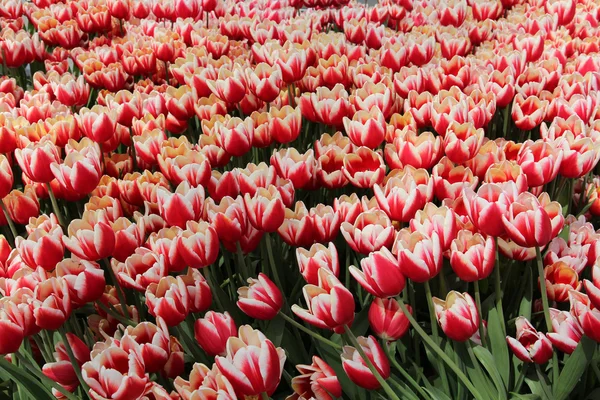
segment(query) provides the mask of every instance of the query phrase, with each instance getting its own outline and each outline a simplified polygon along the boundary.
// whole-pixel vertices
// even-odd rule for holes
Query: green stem
[[[408,280],[407,285],[408,289],[408,293],[409,303],[413,311],[417,309],[416,306],[415,291],[413,282],[410,280]],[[420,348],[419,343],[420,339],[419,335],[413,335],[413,343],[415,354],[415,361],[420,368],[421,364],[421,359]]]
[[[496,252],[494,272],[494,279],[495,299],[495,303],[502,329],[503,335],[506,335],[506,331],[503,307],[502,300],[502,290],[501,283],[500,264],[499,253],[498,238],[496,237],[494,238],[495,242]]]
[[[421,398],[428,399],[429,396],[423,389],[414,379],[397,361],[395,356],[392,352],[390,348],[390,343],[384,343],[384,350],[388,358],[396,369],[409,384],[417,391]]]
[[[276,285],[280,288],[280,290],[284,291],[284,288],[280,279],[277,266],[274,259],[272,246],[270,234],[266,232],[265,236],[266,246],[269,263],[271,268]],[[284,303],[287,303],[287,299],[284,295]]]
[[[550,389],[546,383],[543,373],[541,370],[540,365],[536,363],[535,366],[536,373],[541,386],[544,393],[547,399],[552,399],[553,397]]]
[[[476,400],[482,400],[483,398],[479,392],[464,373],[431,338],[421,327],[408,310],[401,299],[396,299],[401,309],[409,321],[414,330],[419,334],[427,346],[440,358],[446,363],[459,379],[471,393]]]
[[[123,324],[132,326],[136,325],[133,321],[128,318],[127,318],[122,315],[115,309],[111,305],[111,308],[107,307],[106,305],[99,301],[97,301],[96,304],[98,307],[108,314],[109,314],[114,318]],[[110,309],[113,308],[113,310]]]
[[[50,184],[48,182],[47,186],[49,195],[54,213],[56,214],[59,224],[64,228],[62,229],[66,229],[67,226],[65,224],[64,219],[61,212],[56,198],[54,194]]]
[[[511,105],[509,104],[504,108],[503,113],[504,124],[503,125],[503,137],[506,138],[507,138],[509,122],[509,112]]]
[[[20,363],[24,367],[41,381],[43,385],[53,388],[63,394],[66,399],[71,400],[82,400],[70,392],[65,389],[57,383],[44,375],[41,371],[32,366],[19,352],[13,353]],[[7,369],[2,366],[8,363],[8,361],[4,357],[0,357],[0,367],[8,373]]]
[[[385,392],[390,400],[400,400],[400,399],[386,381],[381,375],[371,361],[367,356],[356,338],[349,327],[345,324],[344,328],[348,338],[353,347],[357,350],[360,355],[365,362],[366,365],[374,376]]]
[[[269,400],[270,398],[266,392],[261,392],[261,399],[264,400]]]
[[[0,207],[1,207],[4,214],[6,220],[9,226],[12,236],[12,241],[9,243],[13,246],[14,246],[16,238],[18,237],[18,233],[15,225],[14,222],[10,216],[7,208],[2,199],[0,199]]]
[[[481,342],[483,347],[487,347],[487,340],[483,323],[483,314],[482,310],[480,292],[479,281],[476,280],[472,283],[474,284],[475,296],[476,304],[479,315],[479,330]]]
[[[543,262],[540,248],[536,245],[536,256],[538,271],[540,288],[545,321],[546,327],[548,332],[552,332],[552,326],[551,319],[549,311],[549,306],[546,287]]]
[[[428,280],[424,284],[428,304],[430,320],[431,327],[432,333],[435,343],[439,345],[440,341],[437,319],[435,313],[435,309],[431,290],[430,285]],[[450,393],[450,389],[446,372],[444,363],[438,361],[438,366],[440,377],[442,381],[443,386],[446,393]]]
[[[65,329],[62,327],[58,329],[65,348],[68,356],[70,360],[76,375],[85,393],[89,393],[90,388],[89,387],[82,377],[81,372],[81,367],[78,362],[74,355],[73,351],[68,341]]]
[[[307,328],[282,312],[280,310],[279,314],[282,318],[296,328],[301,330],[310,336],[333,348],[341,350],[343,346],[330,340]]]
[[[524,380],[529,363],[523,363],[522,366],[521,370],[517,379],[513,390],[515,393],[519,393]]]
[[[574,187],[575,179],[568,179],[569,183],[569,194],[567,210],[567,215],[571,214],[571,213],[573,202]],[[585,192],[585,186],[583,187],[581,196],[583,197]]]
[[[249,272],[246,265],[241,247],[238,240],[238,242],[236,242],[236,253],[238,258],[239,268],[240,266],[241,273],[243,280],[246,280],[249,276]]]

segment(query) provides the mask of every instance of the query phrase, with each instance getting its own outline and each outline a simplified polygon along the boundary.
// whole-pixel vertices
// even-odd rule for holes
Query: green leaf
[[[532,301],[533,293],[533,280],[532,275],[531,268],[527,268],[525,273],[526,285],[526,289],[522,299],[519,307],[519,311],[518,315],[526,317],[529,321],[531,318]]]
[[[594,390],[589,394],[586,396],[585,400],[595,400],[599,398],[600,398],[600,388]]]
[[[355,336],[364,336],[369,328],[369,324],[368,317],[369,307],[364,307],[360,312],[356,314],[352,325],[351,329]]]
[[[571,355],[565,364],[556,384],[555,392],[553,395],[556,400],[563,400],[567,399],[569,395],[578,383],[582,375],[586,370],[593,357],[596,346],[596,343],[591,339],[586,336],[583,336],[579,344],[575,350]]]
[[[492,355],[488,350],[481,346],[474,347],[474,353],[478,360],[483,366],[491,378],[495,385],[498,392],[498,399],[506,399],[506,387],[502,383],[504,379],[496,367],[497,362],[499,365],[499,360]],[[506,361],[508,364],[508,353],[507,355]],[[506,343],[505,341],[502,342]]]
[[[510,400],[539,400],[541,397],[539,395],[533,394],[521,394],[510,392],[511,396]]]
[[[270,321],[269,321],[268,325],[264,333],[273,343],[278,348],[281,344],[282,340],[285,330],[285,320],[280,316],[278,315]]]
[[[568,242],[570,231],[570,225],[566,225],[566,223],[564,227],[561,231],[558,236],[559,237],[563,239],[567,242]]]
[[[32,398],[38,400],[42,400],[46,399],[50,400],[55,399],[51,393],[49,388],[47,388],[37,379],[31,375],[23,368],[21,368],[8,362],[2,362],[0,369],[3,369],[21,388],[25,392]]]
[[[504,392],[508,389],[510,370],[510,364],[508,347],[505,336],[503,332],[499,315],[497,309],[494,307],[489,310],[488,317],[488,323],[487,332],[490,340],[491,354],[500,376],[504,387]]]
[[[488,376],[485,374],[478,363],[474,363],[467,350],[468,343],[459,343],[456,347],[456,351],[462,361],[468,376],[471,382],[485,399],[493,400],[497,400],[498,396],[497,392]]]
[[[430,388],[424,388],[424,389],[433,399],[440,400],[451,400],[451,398],[442,391],[441,390],[434,387]]]
[[[314,341],[317,350],[317,354],[334,369],[343,390],[347,398],[355,400],[366,400],[371,398],[367,396],[367,392],[350,381],[342,367],[341,362],[340,352],[318,341]]]

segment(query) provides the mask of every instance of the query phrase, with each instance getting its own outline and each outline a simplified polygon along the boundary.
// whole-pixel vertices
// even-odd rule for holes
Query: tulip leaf
[[[498,399],[498,394],[488,376],[484,374],[482,369],[476,359],[470,357],[467,347],[471,344],[465,343],[457,343],[456,350],[463,363],[468,376],[473,384],[481,394],[484,399],[494,400]]]
[[[437,388],[433,387],[431,388],[424,388],[425,391],[430,394],[431,398],[439,400],[452,400],[444,392]]]
[[[525,286],[526,284],[526,289],[524,293],[519,307],[519,311],[518,315],[526,317],[529,320],[531,317],[532,302],[533,294],[533,280],[532,275],[531,268],[526,268],[525,277],[526,281]]]
[[[600,398],[600,388],[594,390],[586,396],[585,400],[594,400]]]
[[[491,351],[491,355],[498,372],[504,385],[504,391],[508,388],[510,369],[509,353],[506,338],[503,332],[499,315],[496,308],[490,308],[488,315],[488,326],[487,330],[490,341]],[[475,352],[476,356],[479,353]],[[480,348],[477,346],[476,350]]]
[[[588,367],[593,357],[596,345],[594,341],[586,336],[583,336],[578,346],[566,362],[555,386],[555,390],[553,395],[555,400],[563,400],[567,399],[572,391],[578,383],[582,375]]]
[[[497,362],[499,365],[499,360],[492,355],[488,350],[481,346],[474,347],[474,353],[479,361],[483,366],[491,378],[495,385],[498,392],[498,399],[506,399],[506,387],[503,385],[504,379],[501,375],[496,366]],[[508,364],[508,353],[506,361]],[[503,343],[507,343],[504,340]]]
[[[352,323],[351,329],[355,336],[364,336],[369,328],[369,324],[368,317],[369,307],[364,307],[360,312],[356,314],[353,322]]]
[[[8,362],[2,362],[0,369],[4,370],[11,378],[13,380],[18,384],[23,391],[27,393],[30,398],[38,400],[44,400],[46,399],[51,400],[56,398],[51,393],[49,389],[45,387],[42,383],[31,375],[23,368],[21,368]]]
[[[264,333],[273,343],[278,348],[281,344],[282,340],[285,330],[285,321],[282,317],[278,315],[269,322],[266,329]]]
[[[540,398],[540,396],[535,394],[520,394],[512,392],[510,393],[511,395],[510,400],[539,400]]]

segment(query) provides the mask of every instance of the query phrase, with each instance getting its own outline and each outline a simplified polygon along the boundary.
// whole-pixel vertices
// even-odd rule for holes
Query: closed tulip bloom
[[[292,378],[291,385],[295,393],[292,397],[292,399],[312,398],[320,400],[332,400],[342,396],[342,388],[335,372],[326,362],[317,356],[313,356],[311,365],[295,365],[301,375]]]
[[[500,186],[486,183],[480,186],[477,193],[468,187],[463,190],[463,198],[466,210],[470,219],[478,230],[487,235],[496,237],[504,234],[505,228],[502,222],[502,218],[507,212],[512,200],[509,196],[509,193],[505,192]]]
[[[91,361],[85,363],[82,367],[82,376],[84,380],[90,388],[90,396],[94,398],[103,399],[123,400],[140,398],[145,391],[148,383],[149,377],[145,372],[144,363],[141,357],[134,352],[128,352],[117,346],[112,345],[100,351]]]
[[[274,165],[279,176],[291,180],[295,189],[301,189],[311,184],[314,180],[316,165],[316,161],[314,157],[314,153],[311,148],[305,154],[300,153],[293,146],[273,153],[271,160],[271,165]]]
[[[78,115],[76,115],[79,126],[84,135],[96,142],[101,143],[105,142],[113,137],[115,133],[117,125],[117,119],[116,110],[110,110],[103,106],[99,105],[94,105],[91,109],[83,108],[80,111]]]
[[[204,189],[200,186],[194,188],[184,181],[178,185],[173,194],[167,189],[161,187],[157,189],[158,204],[161,215],[169,225],[184,228],[188,221],[197,221],[202,214],[204,199]]]
[[[5,155],[0,155],[0,198],[4,198],[12,189],[14,182],[14,178],[11,166],[8,160]]]
[[[438,199],[443,200],[447,199],[454,200],[462,195],[463,188],[469,188],[474,191],[479,182],[478,177],[474,175],[471,169],[462,165],[456,165],[444,156],[433,168],[431,178],[432,178],[435,195]]]
[[[417,210],[421,209],[426,204],[426,197],[422,190],[419,190],[417,182],[411,174],[403,174],[400,176],[392,176],[387,178],[383,187],[377,184],[373,187],[374,191],[375,197],[380,208],[394,221],[407,222],[411,220]]]
[[[444,151],[446,155],[451,161],[459,164],[467,161],[474,157],[479,151],[483,143],[484,135],[485,137],[483,128],[475,129],[474,125],[470,122],[461,124],[455,121],[453,121],[448,127],[444,137]]]
[[[449,249],[451,244],[458,232],[458,221],[456,213],[450,208],[445,206],[438,207],[433,203],[427,203],[423,209],[417,211],[410,223],[410,227],[412,231],[419,231],[431,236],[433,232],[437,233],[440,239],[441,246],[443,251]]]
[[[213,203],[220,203],[222,199],[226,197],[235,198],[240,194],[240,189],[238,179],[238,170],[235,169],[231,171],[226,171],[222,173],[216,170],[212,170],[207,186],[208,193],[213,201]]]
[[[517,358],[524,362],[528,363],[545,364],[552,356],[553,351],[552,344],[545,334],[537,331],[529,321],[524,317],[518,317],[515,322],[516,328],[516,338],[507,336],[507,341],[509,346]]]
[[[344,326],[353,323],[355,306],[353,296],[349,290],[343,286],[337,277],[329,270],[321,267],[318,272],[319,278],[318,286],[309,284],[304,286],[303,291],[304,297],[307,305],[307,309],[303,309],[297,305],[292,305],[292,311],[299,317],[310,324],[322,329],[330,329],[337,333],[344,332]]]
[[[508,236],[512,240],[517,244],[524,247],[542,247],[548,244],[552,238],[556,236],[562,228],[564,219],[562,215],[562,208],[558,202],[550,202],[547,195],[543,194],[538,198],[529,192],[524,192],[517,197],[514,202],[509,208],[506,216],[502,216],[502,220]]]
[[[209,161],[201,152],[194,150],[188,150],[182,154],[172,157],[158,155],[157,160],[161,171],[173,185],[178,185],[185,180],[192,187],[202,186],[206,185],[210,179],[211,175],[211,166]]]
[[[300,246],[306,246],[314,243],[315,238],[313,233],[314,229],[314,225],[313,220],[310,215],[303,202],[297,201],[294,209],[285,208],[285,218],[282,224],[277,231],[283,241],[290,245],[295,247]]]
[[[112,254],[113,258],[119,261],[123,261],[132,254],[143,244],[146,238],[145,225],[143,222],[137,224],[124,217],[119,217],[111,225],[115,233],[115,248]]]
[[[212,311],[208,311],[203,318],[196,320],[194,325],[195,337],[201,348],[211,357],[218,355],[226,356],[226,344],[229,337],[237,336],[237,328],[235,322],[227,311],[223,314]]]
[[[450,248],[450,263],[452,268],[460,279],[469,282],[484,279],[490,275],[495,265],[495,257],[496,249],[493,237],[489,236],[486,238],[480,234],[463,229],[459,231],[457,236],[452,242]]]
[[[0,304],[0,335],[3,339],[0,343],[0,353],[2,356],[18,351],[24,339],[24,329],[19,319],[15,320],[8,315],[6,309],[16,309],[17,306],[12,301],[6,301],[1,303]],[[12,315],[19,317],[22,315],[16,310]]]
[[[555,179],[560,170],[563,158],[563,151],[550,142],[542,141],[526,141],[519,151],[517,161],[527,178],[528,185],[532,187],[537,186],[541,186]]]
[[[197,313],[206,311],[211,306],[212,300],[212,291],[206,280],[200,271],[189,267],[186,275],[179,275],[179,277],[184,283],[187,289],[188,297],[189,311],[192,313]]]
[[[285,207],[280,193],[274,185],[269,185],[268,188],[259,187],[253,197],[247,193],[244,196],[244,204],[246,208],[248,219],[251,225],[256,229],[266,232],[275,232],[281,225],[285,217]]]
[[[571,354],[576,348],[583,334],[583,331],[573,314],[567,311],[561,311],[551,307],[549,310],[552,323],[552,327],[553,331],[546,334],[552,345],[567,354]]]
[[[102,173],[102,167],[100,163],[100,155],[96,153],[95,149],[91,148],[87,151],[79,152],[73,151],[67,155],[62,163],[55,162],[50,165],[52,172],[62,187],[69,191],[79,194],[87,194],[91,192],[95,189],[100,180]]]
[[[344,346],[341,356],[343,370],[347,374],[351,381],[360,387],[371,390],[375,390],[380,388],[380,384],[368,367],[365,361],[356,348],[349,346]],[[363,351],[374,366],[383,379],[387,379],[390,375],[391,371],[389,361],[380,345],[373,336],[366,337],[360,336],[357,340]]]
[[[587,174],[597,165],[600,158],[600,143],[596,143],[590,138],[575,138],[572,134],[563,136],[563,140],[559,143],[562,149],[563,157],[560,167],[560,174],[565,177],[570,178],[579,178]]]
[[[189,295],[184,281],[180,278],[176,278],[172,276],[167,276],[160,279],[158,283],[151,283],[146,290],[146,304],[151,315],[162,318],[168,326],[172,327],[177,325],[183,321],[187,316],[189,312]]]
[[[389,247],[393,241],[395,231],[391,222],[384,212],[378,210],[361,213],[353,224],[344,221],[341,225],[341,231],[346,241],[354,251],[365,255],[385,247]]]
[[[367,111],[359,110],[352,118],[344,117],[344,126],[348,136],[356,146],[365,146],[371,149],[377,148],[383,141],[387,127],[386,121],[383,114],[379,108],[376,106]]]
[[[42,329],[55,330],[62,326],[66,320],[70,317],[72,309],[72,305],[67,284],[65,280],[61,278],[56,278],[52,277],[38,284],[34,291],[33,314],[35,318],[35,324]]]
[[[233,70],[226,68],[220,68],[218,71],[218,77],[215,79],[209,79],[205,82],[209,89],[220,99],[228,103],[232,103],[234,104],[240,102],[244,97],[246,93],[246,80],[241,68],[236,68]]]
[[[220,240],[234,242],[238,240],[246,230],[247,220],[246,210],[241,196],[234,198],[225,195],[217,206],[211,197],[206,200],[205,207],[208,219],[215,230]]]
[[[440,240],[438,234],[434,231],[430,237],[420,232],[411,233],[408,229],[403,229],[397,233],[393,249],[394,254],[398,255],[402,273],[408,278],[416,282],[424,282],[436,276],[442,268],[442,252]]]
[[[259,331],[247,325],[240,327],[238,337],[231,336],[227,342],[227,357],[217,356],[215,360],[220,371],[231,383],[235,389],[241,396],[257,396],[264,392],[271,396],[279,384],[286,357],[284,350],[277,347]],[[256,371],[262,371],[258,375]]]
[[[439,160],[443,154],[442,140],[440,136],[436,136],[431,132],[424,132],[419,134],[413,129],[404,129],[399,135],[394,138],[393,145],[386,145],[386,155],[392,159],[397,160],[396,163],[403,166],[409,165],[418,168],[431,169]]]
[[[592,281],[585,279],[583,283],[586,292],[589,297],[590,302],[595,306],[593,307],[599,308],[600,304],[600,266],[598,263],[598,259],[592,268]]]
[[[61,226],[56,226],[48,231],[38,228],[28,235],[27,240],[22,237],[17,237],[15,241],[15,246],[18,250],[25,263],[32,267],[40,266],[48,271],[52,271],[58,262],[62,260],[64,256],[64,245],[62,240],[63,232]]]
[[[245,286],[238,289],[238,300],[237,305],[243,312],[252,318],[264,320],[269,320],[274,318],[280,310],[283,304],[283,297],[279,288],[264,274],[260,273],[257,279],[249,278],[248,280],[249,286]]]
[[[570,312],[577,320],[583,330],[584,334],[597,342],[600,342],[600,310],[595,307],[588,296],[582,293],[575,291],[569,291],[570,308]]]
[[[217,232],[211,225],[204,221],[198,222],[191,220],[186,223],[186,227],[176,241],[176,245],[178,250],[181,254],[187,265],[192,268],[203,268],[214,263],[218,257],[219,249],[219,242]]]
[[[383,181],[385,173],[385,165],[380,154],[366,147],[359,147],[355,152],[344,155],[342,170],[347,179],[355,186],[361,188],[370,188]]]
[[[361,260],[361,270],[353,266],[349,266],[349,271],[363,288],[376,297],[393,297],[398,295],[404,289],[405,283],[405,278],[401,272],[399,263],[397,259],[386,247],[373,252]]]
[[[237,117],[233,117],[224,122],[217,122],[216,127],[220,135],[223,149],[232,156],[240,156],[246,154],[251,149],[254,132],[254,122],[249,116],[244,120]]]
[[[479,316],[475,302],[471,296],[467,293],[461,293],[454,291],[450,291],[446,296],[445,301],[433,296],[433,300],[436,316],[439,324],[446,335],[453,340],[463,342],[470,339],[479,329]]]
[[[48,137],[38,142],[31,142],[25,148],[15,150],[15,157],[24,174],[31,180],[38,183],[48,183],[54,179],[54,175],[50,167],[54,163],[60,161],[60,154],[58,149]]]
[[[49,378],[56,382],[68,391],[73,392],[80,384],[70,359],[67,353],[64,342],[60,342],[55,345],[55,352],[53,355],[56,361],[47,363],[42,368],[42,372]],[[90,361],[90,351],[86,344],[79,338],[75,335],[71,333],[66,333],[68,344],[71,348],[75,357],[77,364],[77,368],[81,368],[84,363]],[[53,395],[58,392],[53,388]]]
[[[398,340],[404,336],[407,332],[410,324],[409,320],[400,308],[398,303],[395,299],[389,298],[375,298],[371,304],[368,314],[368,318],[370,326],[374,333],[383,340],[390,342]],[[413,311],[409,304],[407,308],[412,315]]]
[[[273,139],[278,143],[283,144],[292,142],[299,136],[301,127],[301,119],[302,115],[299,107],[293,108],[287,104],[279,109],[273,106],[269,109],[268,120],[268,129]]]
[[[284,83],[281,74],[281,70],[276,66],[272,67],[265,63],[258,63],[253,70],[250,68],[246,69],[246,81],[248,85],[248,89],[261,100],[268,103],[272,102],[277,98]]]
[[[318,273],[319,269],[324,268],[329,270],[334,273],[335,276],[339,276],[339,263],[337,250],[334,243],[330,242],[327,247],[319,243],[314,244],[307,250],[301,247],[296,248],[296,256],[301,275],[302,275],[308,284],[318,285]]]
[[[568,300],[568,292],[571,290],[579,290],[581,286],[577,272],[561,261],[555,263],[544,268],[544,274],[547,294],[549,300],[559,302],[564,302]]]
[[[113,253],[115,244],[115,234],[110,222],[104,210],[96,211],[84,211],[82,218],[71,221],[68,228],[68,236],[63,236],[63,243],[68,250],[81,259],[92,261],[96,261],[109,256]]]

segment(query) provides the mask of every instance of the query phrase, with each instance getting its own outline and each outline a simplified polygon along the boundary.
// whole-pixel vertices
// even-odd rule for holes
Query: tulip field
[[[129,0],[0,0],[0,400],[338,400],[600,400],[600,0]]]

